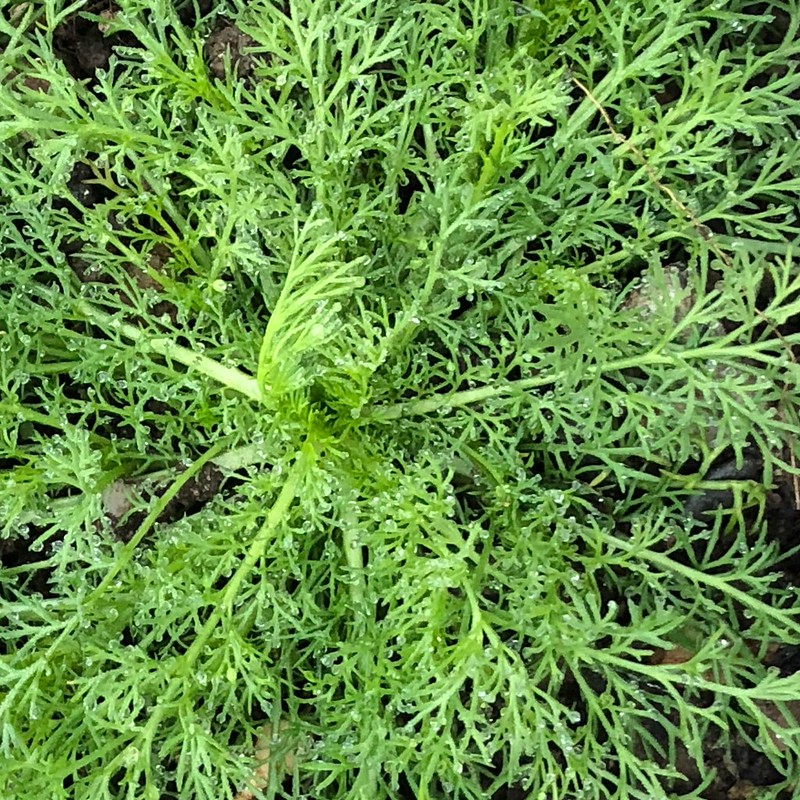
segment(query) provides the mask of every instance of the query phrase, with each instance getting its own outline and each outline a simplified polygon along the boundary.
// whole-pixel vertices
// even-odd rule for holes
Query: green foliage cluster
[[[800,679],[767,669],[763,656],[774,644],[800,645],[797,587],[779,579],[783,557],[765,527],[766,487],[795,470],[800,276],[790,248],[797,237],[800,8],[795,0],[758,4],[737,0],[521,0],[225,0],[188,27],[168,0],[124,0],[102,24],[125,42],[92,80],[74,79],[54,52],[54,30],[86,5],[80,0],[0,3],[0,553],[30,551],[0,570],[0,787],[5,798],[223,800],[249,784],[256,740],[268,729],[271,779],[251,792],[267,798],[492,798],[513,787],[538,800],[690,797],[676,765],[679,745],[701,762],[703,742],[742,736],[770,759],[786,787],[798,773],[799,739],[773,712],[799,696]],[[203,42],[224,17],[252,38],[253,76],[210,78]],[[163,488],[136,500],[137,528],[125,542],[105,511],[113,487],[160,476]],[[211,464],[228,476],[222,492],[178,520],[162,519],[171,497]],[[727,453],[740,465],[757,454],[764,479],[703,481]],[[730,505],[697,522],[686,513],[688,498],[710,487],[731,492]],[[87,205],[72,192],[78,164],[102,199]],[[658,665],[652,653],[681,646],[692,658]]]

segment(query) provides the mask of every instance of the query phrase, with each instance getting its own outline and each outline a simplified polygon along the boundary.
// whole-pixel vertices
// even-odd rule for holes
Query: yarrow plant
[[[796,263],[800,91],[798,2],[607,0],[341,0],[225,0],[221,2],[6,0],[0,6],[0,538],[0,785],[6,798],[193,800],[268,798],[529,798],[556,800],[700,797],[715,778],[708,749],[744,745],[771,769],[770,797],[797,785],[799,676],[770,665],[775,650],[800,646],[795,544],[781,542],[770,525],[770,499],[797,479],[800,276]],[[63,45],[78,30],[77,56]],[[105,61],[79,50],[106,47]]]

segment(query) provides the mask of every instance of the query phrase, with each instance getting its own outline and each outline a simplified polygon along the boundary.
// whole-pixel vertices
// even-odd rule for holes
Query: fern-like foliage
[[[800,6],[793,0],[764,4],[589,0],[566,1],[228,0],[203,13],[201,3],[123,0],[106,15],[87,2],[46,1],[3,4],[0,20],[0,783],[5,798],[216,800],[223,798],[499,798],[512,789],[532,798],[619,800],[704,796],[679,767],[688,760],[703,766],[704,743],[745,740],[777,773],[773,794],[793,783],[800,753],[792,709],[800,681],[766,666],[767,651],[800,643],[794,551],[778,543],[767,524],[770,491],[797,478],[800,279],[796,258]],[[114,42],[109,64],[83,79],[68,71],[57,33],[80,18]],[[231,21],[246,37],[252,72],[243,79],[230,52],[222,79],[209,73],[205,41]],[[200,503],[184,499],[212,470],[223,482]]]

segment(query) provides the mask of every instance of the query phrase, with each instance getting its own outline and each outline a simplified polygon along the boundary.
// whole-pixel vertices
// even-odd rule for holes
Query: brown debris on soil
[[[106,487],[102,496],[105,513],[115,535],[123,541],[129,541],[137,530],[146,516],[146,512],[132,510],[137,506],[151,498],[160,497],[167,491],[173,476],[161,476],[154,486],[150,479],[121,479]],[[163,510],[156,521],[162,523],[169,523],[196,512],[216,495],[221,488],[224,478],[223,473],[213,464],[206,464],[199,472],[185,484]]]
[[[275,738],[271,724],[267,723],[262,726],[260,734],[256,742],[255,748],[254,759],[257,765],[253,772],[250,784],[250,788],[239,791],[235,796],[234,800],[254,800],[253,789],[259,791],[263,790],[268,786],[270,778],[270,765],[271,751]],[[291,751],[284,756],[283,761],[277,765],[276,773],[285,771],[290,772],[294,769],[295,761],[295,753]],[[288,728],[288,724],[284,719],[278,726],[278,737]]]
[[[225,62],[227,57],[230,62],[233,74],[242,79],[251,78],[258,63],[264,58],[243,51],[258,45],[252,37],[238,29],[235,25],[226,23],[223,27],[219,28],[210,34],[204,45],[204,56],[211,76],[218,79],[225,79]]]
[[[11,70],[7,76],[3,79],[3,83],[7,85],[14,86],[15,81],[22,84],[28,90],[34,92],[39,92],[45,94],[49,92],[50,86],[49,81],[30,73],[35,73],[37,69],[36,64],[30,63],[23,66],[21,70]],[[23,135],[28,137],[28,133]]]

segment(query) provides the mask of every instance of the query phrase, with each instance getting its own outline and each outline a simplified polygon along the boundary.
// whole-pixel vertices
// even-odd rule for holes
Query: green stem
[[[501,384],[494,384],[453,393],[449,395],[438,395],[424,399],[411,401],[394,405],[379,406],[365,412],[365,416],[372,421],[386,421],[431,413],[446,407],[461,407],[512,394],[551,385],[566,375],[562,371],[539,377],[520,379]],[[654,351],[646,354],[618,360],[602,365],[597,365],[587,368],[587,375],[593,375],[599,372],[610,372],[656,364],[672,363],[674,358]]]
[[[246,445],[220,454],[210,459],[210,463],[226,471],[234,471],[250,465],[259,463],[264,460],[256,445]],[[76,494],[66,497],[53,499],[48,501],[48,510],[53,517],[65,514],[81,502],[84,494]],[[149,473],[130,479],[133,483],[156,483],[167,480],[173,477],[175,473],[175,467],[169,467],[164,469]],[[36,520],[38,511],[33,510],[23,511],[17,522],[31,524]],[[106,474],[102,486],[112,485],[118,476],[114,471]],[[91,438],[100,442],[106,441],[102,437],[92,434]]]
[[[453,393],[449,395],[439,395],[392,405],[377,406],[364,412],[364,417],[372,421],[381,422],[428,414],[444,408],[462,407],[492,399],[554,384],[566,374],[562,372],[556,372],[540,377],[519,379],[501,384],[493,384]],[[774,342],[752,345],[730,346],[723,349],[711,345],[690,349],[674,354],[663,354],[659,347],[649,352],[587,367],[586,372],[587,377],[656,365],[666,365],[695,360],[728,360],[732,355],[744,358],[758,358],[765,361],[773,361],[758,351],[774,346]]]
[[[796,700],[797,695],[797,678],[793,675],[776,679],[765,684],[759,683],[752,687],[742,687],[717,682],[706,678],[701,674],[687,673],[686,664],[676,664],[669,667],[647,664],[623,658],[599,649],[593,650],[585,660],[590,663],[600,661],[623,671],[634,672],[642,675],[648,680],[657,681],[663,684],[685,684],[684,678],[689,676],[693,682],[693,686],[699,690],[712,692],[732,697],[775,702]],[[579,674],[581,670],[577,670],[575,674]]]
[[[557,380],[560,373],[541,378],[522,379],[498,385],[489,385],[446,395],[438,395],[421,400],[411,401],[394,405],[379,406],[365,412],[365,417],[371,421],[384,422],[406,417],[423,415],[449,407],[461,407],[526,390],[551,384]]]
[[[209,377],[226,387],[236,391],[259,403],[264,399],[255,379],[238,369],[225,366],[208,357],[183,347],[166,337],[153,337],[146,331],[98,309],[86,301],[78,301],[78,308],[93,323],[111,328],[123,336],[140,344],[158,354],[176,361]]]
[[[216,605],[192,644],[182,659],[182,666],[187,672],[193,668],[203,648],[225,615],[230,614],[242,584],[264,553],[269,539],[284,521],[310,465],[315,458],[313,445],[307,441],[292,467],[287,479],[267,516],[265,523],[256,534],[241,564],[222,590],[221,599]]]
[[[181,473],[154,505],[133,536],[124,546],[114,564],[105,577],[87,598],[87,602],[101,598],[118,574],[132,558],[133,554],[143,539],[163,512],[185,484],[195,476],[208,463],[219,453],[224,442],[218,441],[199,458],[192,463],[190,467]]]
[[[637,545],[604,532],[602,535],[607,544],[627,552],[668,572],[680,574],[699,586],[706,585],[728,596],[760,616],[769,618],[781,628],[794,633],[800,636],[800,626],[791,615],[781,609],[777,609],[737,588],[729,582],[714,575],[706,573],[680,563],[661,553]]]
[[[471,200],[473,206],[483,199],[487,187],[495,177],[500,163],[506,139],[513,126],[510,122],[506,121],[499,125],[495,133],[494,140],[489,153],[483,155],[483,163],[477,183],[474,185]]]

